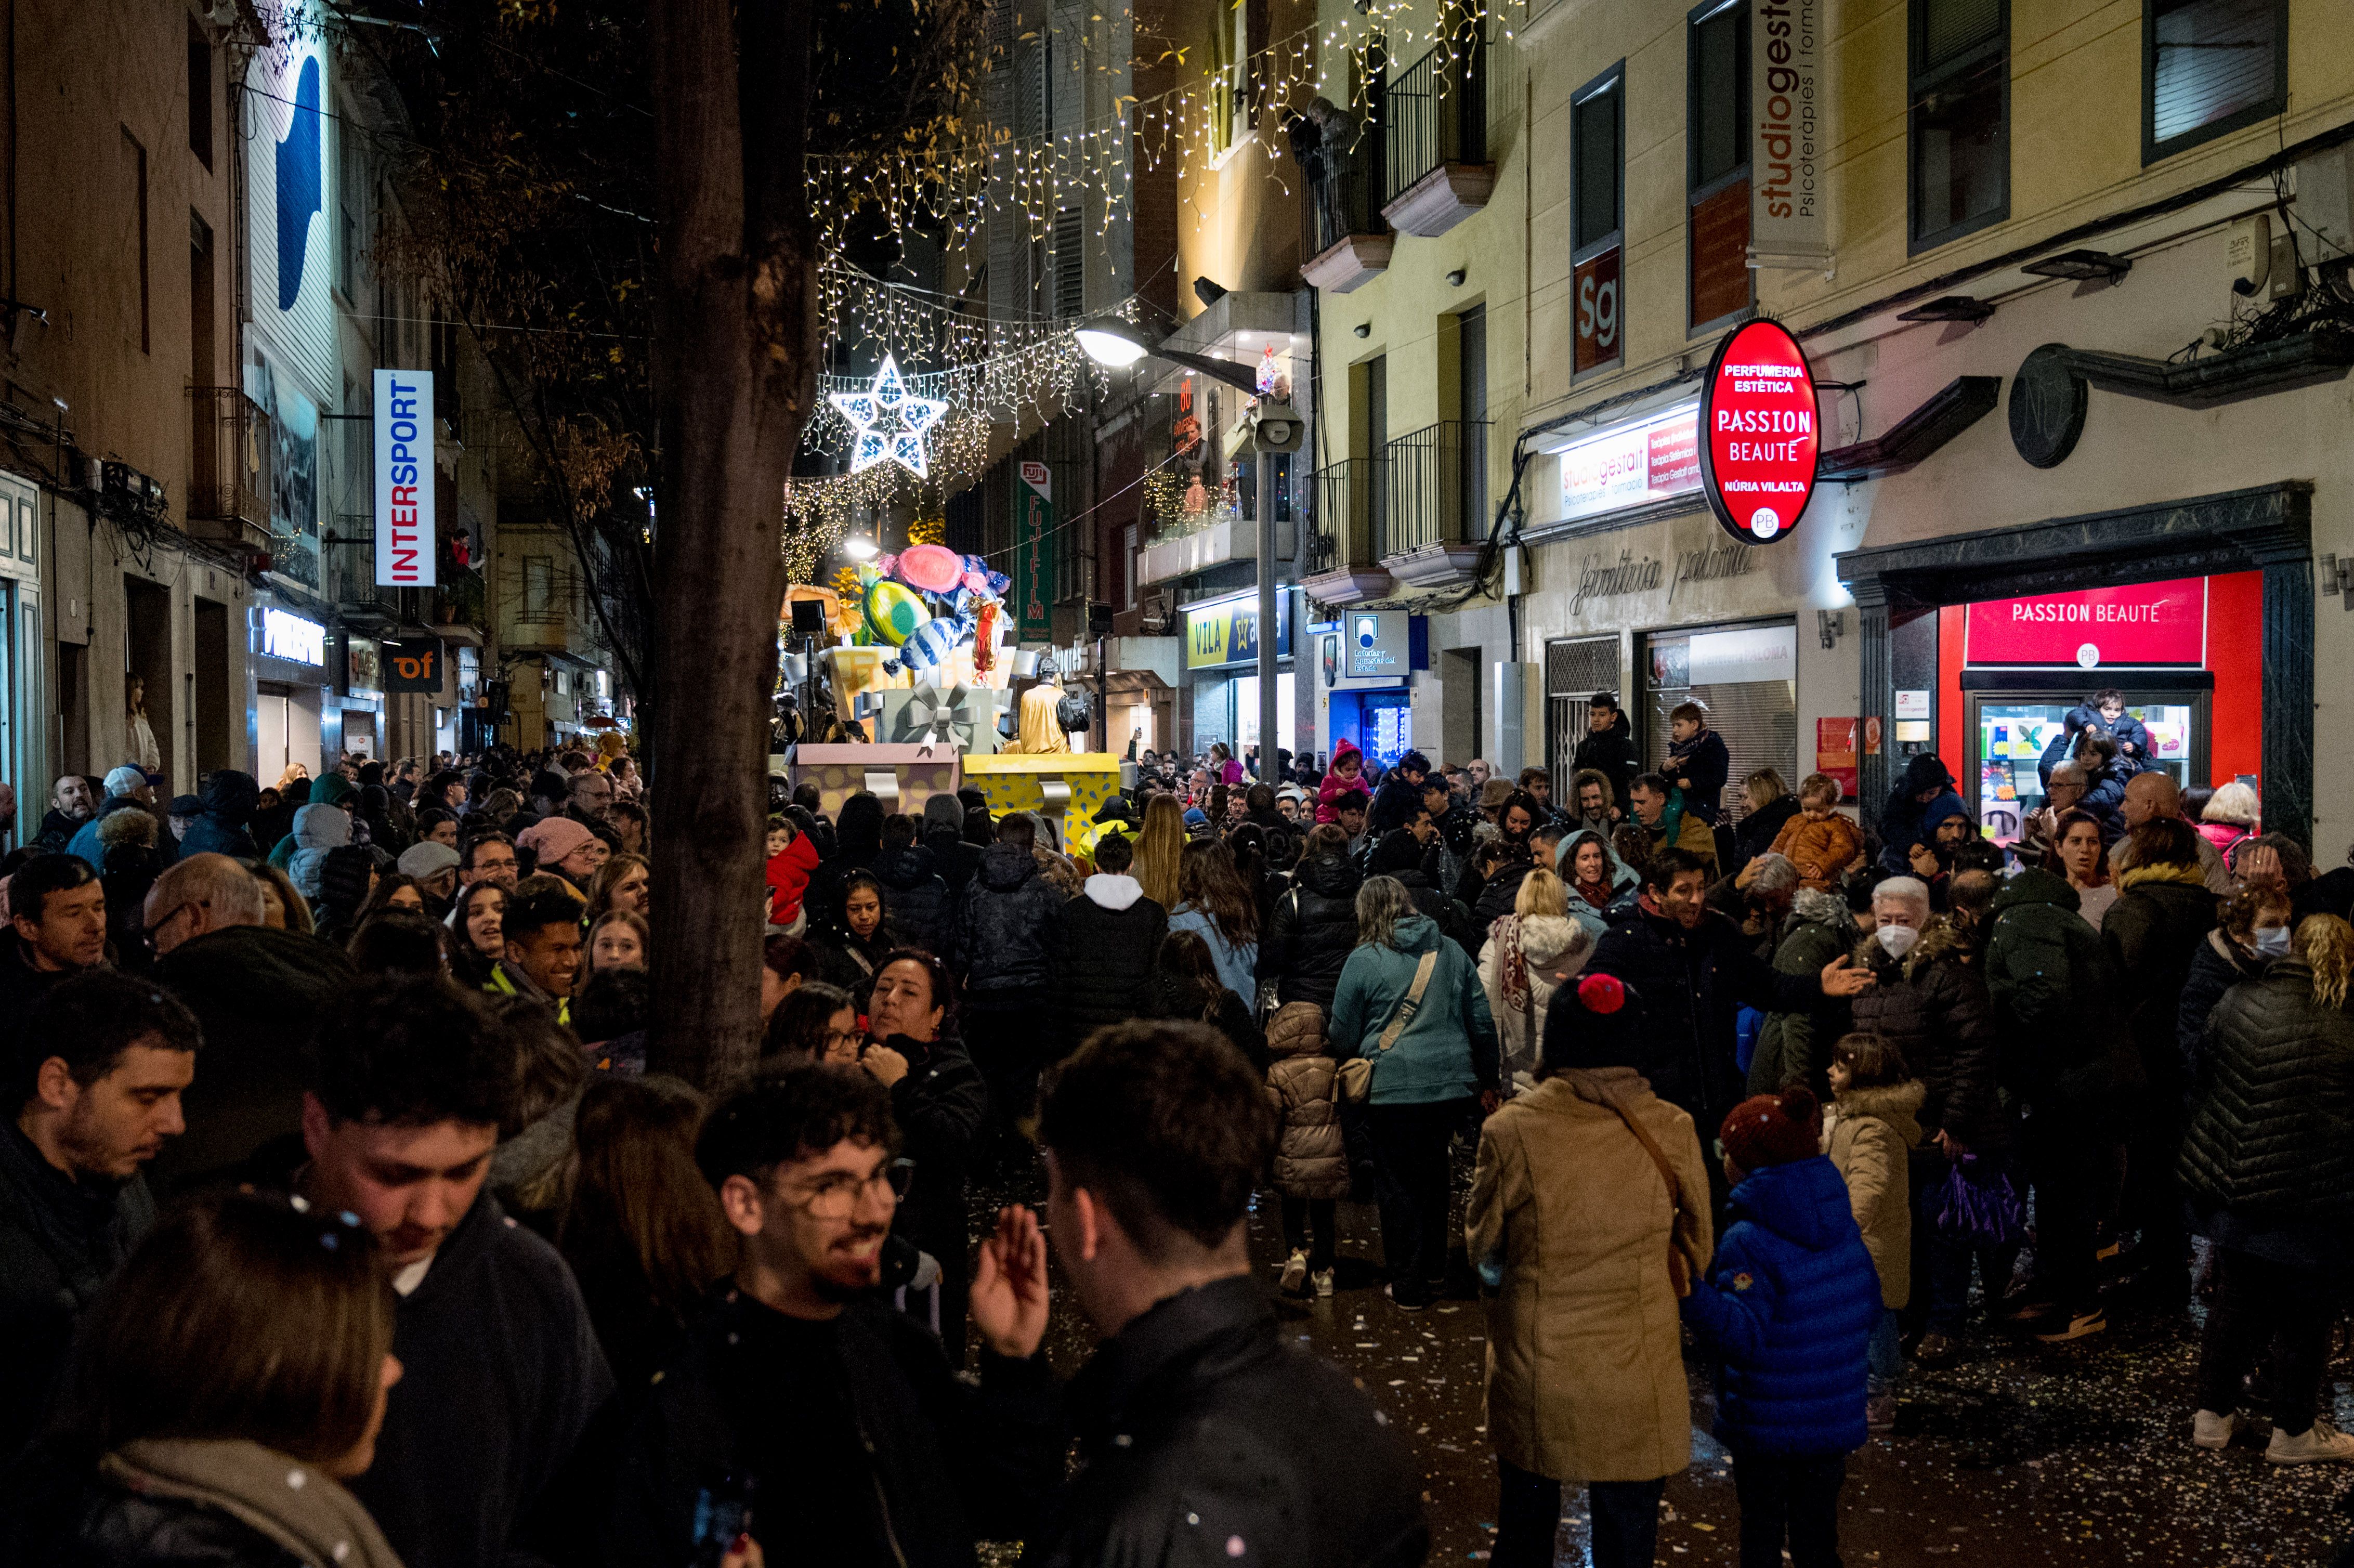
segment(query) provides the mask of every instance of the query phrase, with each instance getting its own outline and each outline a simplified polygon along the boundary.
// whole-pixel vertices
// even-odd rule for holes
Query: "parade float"
[[[1119,759],[1108,754],[1073,752],[1064,724],[1074,715],[1050,659],[1007,647],[1006,575],[938,543],[921,543],[845,568],[830,587],[794,586],[779,623],[788,640],[783,669],[788,684],[809,681],[822,691],[814,700],[830,707],[837,740],[801,742],[788,755],[791,783],[814,782],[829,814],[859,789],[875,794],[887,812],[920,813],[928,799],[970,783],[982,791],[994,813],[1021,810],[1040,813],[1066,848],[1084,850],[1094,842],[1094,814],[1120,787]],[[796,627],[805,651],[790,651]]]

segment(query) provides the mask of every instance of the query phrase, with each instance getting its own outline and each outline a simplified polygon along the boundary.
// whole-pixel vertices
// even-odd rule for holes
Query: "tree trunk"
[[[662,477],[657,495],[652,836],[658,908],[652,923],[651,1067],[715,1088],[750,1070],[758,1052],[766,756],[784,572],[780,546],[783,489],[815,389],[817,256],[803,191],[811,17],[808,1],[655,0],[651,9],[660,204],[662,305],[654,352]]]

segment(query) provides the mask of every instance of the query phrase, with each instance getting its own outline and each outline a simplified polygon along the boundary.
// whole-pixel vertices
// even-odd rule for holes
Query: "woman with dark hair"
[[[459,836],[458,820],[455,814],[439,808],[430,808],[416,813],[417,842],[439,843],[454,850],[458,847]]]
[[[134,1568],[302,1564],[308,1568],[398,1568],[399,1560],[361,1503],[342,1485],[369,1468],[399,1362],[392,1356],[393,1305],[370,1234],[349,1215],[317,1214],[297,1199],[214,1192],[170,1212],[134,1250],[82,1322],[49,1430],[18,1471],[5,1557],[13,1562]]]
[[[786,998],[804,983],[822,978],[824,956],[805,939],[780,934],[764,938],[761,980],[761,1013],[764,1025]]]
[[[263,926],[292,931],[306,936],[314,934],[314,920],[308,902],[295,888],[285,872],[264,860],[253,859],[239,863],[262,886],[264,904]]]
[[[684,1340],[687,1323],[737,1262],[737,1239],[695,1160],[695,1144],[707,1107],[702,1095],[682,1081],[661,1075],[630,1078],[599,1075],[588,1084],[578,1103],[573,1131],[577,1162],[570,1198],[557,1232],[557,1245],[578,1280],[591,1320],[621,1389],[642,1387]]]
[[[1261,945],[1257,969],[1259,980],[1275,981],[1279,1002],[1309,1001],[1329,1013],[1342,969],[1356,946],[1355,898],[1363,877],[1347,855],[1347,834],[1336,824],[1324,822],[1310,832],[1289,888],[1275,900]]]
[[[901,1205],[893,1228],[939,1263],[938,1331],[952,1367],[964,1366],[967,1281],[966,1180],[972,1150],[988,1109],[986,1083],[957,1038],[957,989],[943,960],[928,952],[904,948],[885,954],[874,979],[867,1027],[870,1043],[861,1055],[861,1066],[889,1090],[894,1117],[918,1176]]]
[[[427,913],[427,904],[423,889],[416,878],[401,873],[378,874],[368,895],[356,912],[354,921],[355,928],[383,911],[397,909]]]
[[[2102,927],[2111,906],[2117,901],[2120,889],[2109,881],[2103,821],[2095,813],[2077,807],[2061,812],[2053,822],[2053,842],[2047,869],[2066,879],[2078,896],[2078,915],[2097,929]]]
[[[504,916],[511,891],[498,884],[485,881],[462,886],[445,922],[452,936],[451,969],[454,976],[469,987],[488,984],[493,970],[504,955]]]
[[[763,1065],[801,1059],[847,1066],[857,1065],[864,1038],[855,1001],[847,991],[821,980],[801,984],[779,1004],[769,1020],[762,1044]]]
[[[355,968],[361,976],[393,974],[439,975],[451,970],[451,938],[447,929],[420,911],[395,906],[362,919],[346,948]]]
[[[869,871],[854,871],[843,879],[840,925],[811,932],[805,938],[822,957],[823,978],[864,1001],[885,955],[909,942],[886,918],[885,891],[879,879]]]
[[[1221,985],[1241,998],[1246,1006],[1256,997],[1259,916],[1256,902],[1239,874],[1233,853],[1225,842],[1210,840],[1186,844],[1181,853],[1179,874],[1180,903],[1169,912],[1169,931],[1193,933],[1206,944],[1214,960]]]
[[[1144,988],[1145,1016],[1204,1022],[1219,1030],[1258,1066],[1267,1065],[1265,1035],[1254,1022],[1251,1006],[1226,984],[1210,944],[1198,931],[1172,929],[1162,940]]]

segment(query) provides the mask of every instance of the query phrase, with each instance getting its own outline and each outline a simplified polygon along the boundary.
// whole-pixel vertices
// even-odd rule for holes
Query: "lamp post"
[[[1277,635],[1279,625],[1274,565],[1274,514],[1273,456],[1298,448],[1302,431],[1301,422],[1285,406],[1262,406],[1253,428],[1257,523],[1257,566],[1259,780],[1278,785]],[[1116,317],[1097,317],[1076,329],[1079,346],[1097,363],[1111,368],[1126,368],[1147,357],[1155,358],[1236,389],[1254,400],[1261,396],[1251,366],[1169,348],[1149,338],[1129,323]]]

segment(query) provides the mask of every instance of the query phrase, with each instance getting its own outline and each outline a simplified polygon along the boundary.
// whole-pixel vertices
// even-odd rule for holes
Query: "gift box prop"
[[[946,747],[969,755],[990,755],[1001,748],[1000,718],[1008,694],[1005,691],[960,683],[871,692],[860,698],[859,714],[875,740],[884,745]]]
[[[1030,755],[1015,753],[966,758],[962,780],[982,790],[993,816],[1022,810],[1041,815],[1054,830],[1054,844],[1066,853],[1083,853],[1091,849],[1098,832],[1094,814],[1120,789],[1120,758],[1109,753],[1074,753]]]
[[[786,770],[792,786],[813,781],[821,791],[820,811],[834,817],[850,796],[863,790],[876,795],[885,813],[919,814],[934,794],[954,797],[961,783],[960,757],[952,746],[802,744],[793,748]]]

